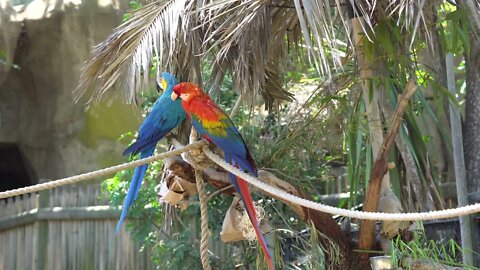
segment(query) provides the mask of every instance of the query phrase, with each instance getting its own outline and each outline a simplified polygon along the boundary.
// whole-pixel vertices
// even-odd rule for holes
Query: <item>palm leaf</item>
[[[321,75],[329,77],[332,70],[340,67],[345,48],[340,48],[339,44],[350,44],[350,22],[346,20],[346,3],[353,0],[318,1],[310,0],[248,0],[244,1],[228,0],[215,1],[173,0],[157,0],[133,12],[129,20],[116,28],[112,34],[94,48],[90,59],[83,70],[79,84],[75,91],[76,100],[90,92],[88,103],[93,104],[121,94],[128,103],[136,102],[138,93],[147,86],[152,59],[155,57],[159,66],[170,71],[174,68],[180,71],[179,77],[201,82],[201,61],[212,61],[211,87],[215,91],[228,70],[233,74],[235,86],[245,98],[262,96],[267,104],[272,104],[274,100],[291,100],[291,95],[282,88],[284,71],[300,65],[309,66],[308,62],[302,59],[310,59]],[[380,1],[355,1],[354,9],[357,15],[363,16],[362,25],[363,31],[367,33],[372,31],[375,15],[374,11],[380,9],[380,4],[387,6],[385,12],[404,18],[398,23],[412,24],[419,29],[424,29],[422,22],[424,5],[412,0],[392,0],[384,2]],[[298,58],[292,59],[293,54],[297,53]],[[414,20],[411,14],[415,14]]]
[[[285,37],[286,28],[278,31],[281,27],[275,23],[279,9],[272,8],[268,0],[252,1],[223,1],[205,6],[201,10],[210,15],[205,22],[205,32],[204,50],[210,53],[213,64],[211,78],[212,92],[218,92],[219,86],[226,71],[230,70],[234,77],[235,86],[246,100],[255,100],[255,96],[260,94],[270,109],[274,100],[292,100],[292,95],[283,88],[282,72],[278,69],[285,55],[284,47],[275,45],[285,43],[280,37]],[[273,41],[281,41],[277,43]]]
[[[75,91],[75,95],[77,100],[89,90],[94,89],[88,103],[96,103],[113,95],[116,89],[120,86],[125,88],[124,97],[127,102],[136,102],[136,97],[142,86],[142,82],[148,84],[148,79],[152,57],[157,56],[160,64],[168,64],[174,53],[180,21],[183,16],[186,5],[186,0],[175,0],[171,1],[159,1],[148,4],[133,12],[131,19],[116,28],[110,36],[94,48],[91,58],[83,70],[79,84]],[[182,22],[187,23],[188,19]]]

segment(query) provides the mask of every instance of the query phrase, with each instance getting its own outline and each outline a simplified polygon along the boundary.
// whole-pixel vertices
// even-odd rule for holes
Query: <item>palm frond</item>
[[[291,100],[291,94],[283,89],[282,74],[278,72],[270,72],[279,68],[272,65],[274,57],[285,57],[286,53],[281,53],[276,44],[283,44],[286,30],[285,21],[280,25],[275,24],[279,9],[271,6],[270,1],[260,0],[253,0],[249,1],[224,1],[206,6],[201,9],[211,16],[205,22],[205,30],[204,48],[212,57],[213,65],[210,84],[213,92],[217,92],[224,75],[227,70],[232,73],[236,89],[248,100],[260,94],[269,108],[275,100]],[[282,63],[281,59],[276,58],[276,63]]]
[[[233,72],[235,84],[238,90],[243,94],[251,95],[253,93],[259,93],[265,82],[265,67],[268,57],[267,50],[268,50],[270,27],[270,9],[266,0],[236,1],[223,1],[219,4],[205,6],[203,10],[208,10],[208,13],[212,14],[211,18],[205,22],[207,24],[204,42],[204,47],[206,51],[215,50],[215,54],[212,60],[216,63],[215,70],[214,83],[218,83],[220,67],[224,66],[225,63],[229,63],[229,67]]]
[[[322,75],[323,74],[330,75],[330,62],[325,48],[330,49],[336,47],[334,31],[335,29],[332,24],[331,12],[331,8],[328,1],[323,1],[303,0],[301,3],[300,0],[294,0],[295,7],[307,50],[310,58]],[[332,59],[335,67],[339,66],[341,58],[335,54]]]
[[[179,25],[186,6],[186,0],[175,0],[171,1],[159,1],[148,4],[133,12],[131,19],[116,28],[110,36],[94,48],[91,58],[83,70],[79,84],[75,91],[76,101],[89,90],[94,90],[87,103],[96,103],[111,97],[119,87],[125,87],[124,97],[127,102],[136,102],[136,97],[142,86],[148,83],[149,74],[152,57],[156,56],[160,64],[168,65],[175,52],[175,47]],[[189,20],[182,20],[186,24]]]
[[[89,105],[121,94],[127,102],[136,102],[136,98],[141,89],[147,86],[152,59],[156,58],[157,64],[170,71],[174,68],[180,71],[179,77],[200,82],[202,78],[201,61],[212,61],[211,85],[213,92],[218,91],[218,86],[228,70],[233,76],[235,88],[248,100],[248,96],[262,96],[267,104],[272,104],[274,100],[291,100],[291,95],[283,89],[284,83],[283,77],[286,69],[300,65],[309,66],[308,59],[313,63],[320,75],[329,77],[332,69],[340,68],[343,54],[339,44],[351,44],[350,35],[350,23],[347,19],[345,6],[353,6],[354,14],[363,16],[362,29],[368,36],[372,29],[378,12],[397,16],[402,24],[413,25],[415,29],[426,29],[427,24],[423,12],[426,1],[400,0],[381,1],[371,0],[359,1],[345,0],[318,1],[312,0],[247,0],[243,1],[229,0],[214,1],[174,0],[160,0],[146,5],[134,12],[129,20],[121,25],[106,39],[94,48],[91,59],[83,70],[75,95],[77,100],[91,90]],[[291,58],[295,51],[297,58]]]

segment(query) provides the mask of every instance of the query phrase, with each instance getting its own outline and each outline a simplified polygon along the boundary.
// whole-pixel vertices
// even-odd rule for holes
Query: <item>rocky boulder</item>
[[[40,178],[52,179],[69,176],[122,162],[121,153],[127,143],[117,141],[121,134],[137,129],[140,118],[139,114],[131,106],[114,102],[109,106],[103,105],[97,106],[86,112],[82,104],[75,104],[72,92],[76,88],[83,63],[89,58],[92,47],[103,39],[120,23],[127,8],[127,1],[105,0],[94,1],[88,0],[47,1],[37,0],[13,7],[4,0],[0,1],[0,143],[16,144],[22,153],[24,162],[29,168],[33,184]]]

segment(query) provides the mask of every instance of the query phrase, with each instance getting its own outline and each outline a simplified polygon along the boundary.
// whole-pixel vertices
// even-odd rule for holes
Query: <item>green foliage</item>
[[[468,27],[471,22],[469,20],[469,11],[466,9],[458,9],[447,14],[445,18],[451,31],[445,31],[445,41],[447,49],[452,53],[461,54],[463,50],[469,55],[470,49],[470,43],[468,31]]]
[[[472,266],[467,266],[462,263],[462,254],[464,251],[460,245],[452,239],[449,239],[446,244],[436,242],[433,240],[426,239],[423,227],[422,230],[414,233],[414,240],[405,243],[399,236],[390,241],[390,253],[393,265],[395,269],[402,267],[402,269],[412,269],[401,261],[409,258],[414,261],[419,260],[425,260],[450,266],[461,267],[464,269],[480,269]]]
[[[366,187],[370,175],[370,171],[372,163],[372,154],[371,145],[366,143],[366,137],[368,129],[368,124],[365,117],[363,117],[365,110],[364,103],[357,101],[353,111],[351,112],[347,128],[345,132],[345,151],[347,155],[347,172],[349,183],[350,200],[348,205],[351,207],[355,206],[360,201],[357,201],[357,197],[360,193],[363,187]],[[341,204],[343,207],[344,203]]]
[[[7,58],[7,53],[5,51],[1,50],[0,51],[0,65],[8,66],[13,68],[16,69],[20,69],[20,66],[17,65],[13,63],[11,63],[6,60]]]
[[[195,269],[198,267],[200,260],[199,248],[198,243],[192,243],[192,238],[194,237],[191,230],[185,230],[185,231],[171,235],[168,240],[161,240],[154,248],[154,253],[161,255],[157,257],[153,257],[154,262],[159,266],[159,269]]]
[[[280,104],[276,110],[266,111],[258,103],[242,107],[233,119],[244,137],[259,168],[271,171],[284,180],[288,181],[319,202],[322,194],[350,191],[350,199],[339,202],[341,207],[356,207],[360,202],[357,197],[365,191],[374,161],[370,135],[372,123],[368,123],[366,115],[367,107],[360,92],[362,86],[351,60],[341,71],[337,71],[331,80],[318,77],[314,66],[302,71],[293,64],[292,69],[285,72],[284,84],[296,95],[297,102],[290,104]],[[410,78],[415,77],[420,88],[410,102],[399,131],[398,141],[406,146],[404,150],[395,145],[388,159],[396,165],[389,173],[394,191],[408,209],[417,209],[418,201],[410,198],[412,187],[407,178],[407,166],[403,151],[410,153],[422,187],[438,204],[442,204],[438,184],[446,178],[444,168],[435,167],[435,156],[428,151],[437,139],[450,151],[449,129],[443,123],[445,101],[452,101],[459,107],[462,103],[443,86],[435,69],[420,61],[421,53],[431,46],[426,38],[417,38],[412,43],[413,27],[402,28],[393,19],[382,19],[375,25],[375,34],[365,38],[362,47],[368,59],[376,64],[381,71],[370,79],[367,101],[371,101],[382,94],[385,98],[384,107],[393,110],[403,89]],[[158,162],[149,167],[140,196],[129,212],[127,226],[133,237],[152,249],[152,258],[160,269],[197,269],[200,261],[198,250],[199,240],[198,204],[192,203],[185,211],[173,210],[166,215],[165,207],[158,205],[155,189],[163,164]],[[448,5],[441,5],[447,14],[441,16],[436,26],[443,51],[438,55],[448,52],[458,55],[469,52],[468,19],[465,10],[455,9]],[[404,257],[427,258],[451,265],[458,265],[461,251],[457,243],[450,242],[448,247],[438,245],[417,235],[415,241],[406,244],[399,238],[392,242],[392,256],[396,264]],[[270,223],[277,228],[285,228],[294,234],[308,227],[292,211],[289,207],[279,201],[254,194],[254,199],[262,199]],[[317,235],[313,232],[309,240],[302,238],[297,246],[296,254],[300,259],[287,266],[295,269],[322,269],[325,265],[325,246],[321,245]],[[232,265],[241,264],[246,265],[261,264],[257,249],[242,243],[227,245],[220,243],[226,254],[223,258],[210,257],[215,269],[233,269]],[[218,241],[224,215],[231,202],[231,196],[217,195],[209,201],[209,224],[213,241]],[[104,186],[113,205],[121,205],[133,173],[127,170],[104,182]],[[222,85],[209,94],[229,113],[239,97],[233,90],[233,74],[227,73]],[[336,189],[339,180],[332,170],[345,167],[349,184],[341,190]],[[153,89],[145,97],[145,112],[151,107],[158,95]],[[203,81],[208,82],[211,70],[211,63],[203,62]],[[391,119],[377,119],[383,130],[387,130]],[[433,122],[433,127],[441,137],[436,139],[426,128]],[[459,74],[464,73],[465,64],[461,61],[457,69]],[[164,223],[170,224],[168,235],[163,232]],[[130,2],[132,10],[139,7],[139,2]],[[464,79],[460,79],[456,85],[465,86]],[[122,140],[133,138],[130,133]],[[207,83],[205,89],[211,89]]]
[[[142,4],[140,0],[134,0],[129,2],[130,11],[133,12],[136,10],[137,10],[142,7]],[[127,13],[123,15],[123,20],[124,22],[130,20],[132,16],[131,13]]]
[[[440,72],[442,68],[430,65],[438,63],[428,58],[435,55],[440,63],[444,63],[444,53],[453,53],[459,55],[469,51],[468,27],[470,23],[466,10],[456,8],[447,3],[439,8],[437,25],[433,26],[440,38],[438,47],[444,51],[435,51],[438,44],[430,44],[435,36],[432,32],[428,37],[418,37],[412,42],[413,27],[400,27],[397,21],[390,19],[380,20],[375,27],[375,33],[364,39],[362,45],[364,53],[371,62],[374,73],[368,93],[368,100],[372,101],[374,96],[386,96],[392,113],[397,104],[397,99],[410,78],[415,78],[420,87],[410,102],[400,129],[400,137],[397,143],[403,144],[407,147],[400,150],[396,144],[388,160],[396,165],[390,172],[391,182],[395,193],[401,198],[406,209],[414,209],[426,207],[417,203],[415,191],[412,196],[410,184],[411,178],[407,179],[407,170],[415,171],[419,178],[422,190],[430,193],[435,206],[443,205],[440,192],[439,183],[449,177],[446,167],[437,166],[438,156],[430,151],[440,142],[445,146],[444,153],[450,155],[451,147],[450,132],[445,125],[447,121],[444,108],[447,101],[459,106],[463,103],[461,96],[452,95],[445,87]],[[350,205],[355,204],[354,195],[359,192],[369,177],[371,165],[371,152],[368,139],[368,124],[361,125],[362,114],[353,114],[349,121],[346,142],[348,149],[348,172],[351,196]],[[464,65],[463,60],[457,68],[458,77],[457,86],[464,86]],[[414,160],[415,168],[405,164],[405,154],[410,154]],[[386,118],[379,120],[384,130],[388,128],[391,119]],[[354,107],[361,111],[361,103]]]
[[[158,202],[155,187],[157,183],[156,179],[158,178],[163,166],[162,161],[158,161],[150,164],[146,173],[142,190],[134,204],[130,208],[128,214],[127,228],[132,231],[132,234],[136,240],[147,240],[147,242],[151,242],[151,234],[154,229],[159,228],[163,220],[163,211]],[[117,206],[123,205],[122,204],[130,185],[130,181],[133,175],[133,170],[127,170],[118,173],[113,177],[102,182],[102,190],[108,194],[108,197],[112,205]]]

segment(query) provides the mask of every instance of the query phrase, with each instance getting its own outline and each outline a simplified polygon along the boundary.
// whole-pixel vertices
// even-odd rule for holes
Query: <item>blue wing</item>
[[[182,107],[180,101],[172,101],[169,95],[167,97],[164,93],[155,103],[150,112],[140,127],[137,140],[124,151],[123,155],[127,155],[130,154],[135,155],[145,150],[156,146],[157,142],[165,136],[169,132],[180,124],[184,120],[186,115]]]
[[[135,155],[145,150],[156,146],[157,142],[165,136],[169,132],[180,124],[185,119],[186,114],[181,105],[181,100],[172,101],[170,97],[173,91],[173,87],[178,83],[175,77],[169,73],[165,72],[161,74],[163,78],[162,82],[165,82],[166,88],[162,95],[154,104],[151,110],[140,127],[137,140],[124,151],[123,155],[131,154]]]
[[[140,127],[137,140],[126,149],[123,154],[126,155],[131,154],[135,155],[140,153],[140,158],[145,158],[152,155],[159,140],[163,138],[166,134],[179,125],[185,119],[186,115],[180,100],[172,101],[170,97],[173,90],[173,86],[177,83],[173,75],[164,73],[163,76],[167,83],[167,88],[160,98],[154,104],[151,110]],[[129,187],[124,203],[121,216],[117,225],[116,234],[118,233],[125,218],[129,207],[132,205],[138,196],[140,188],[148,166],[147,164],[136,168]]]

